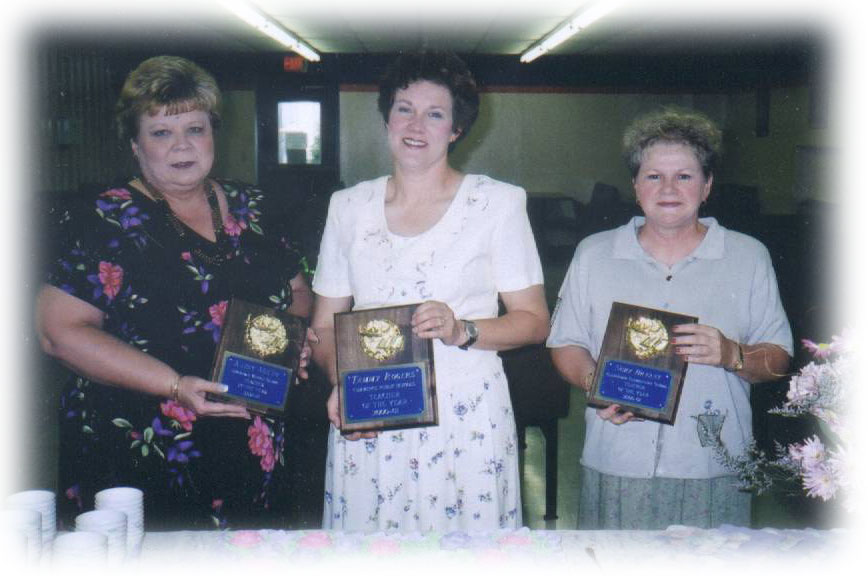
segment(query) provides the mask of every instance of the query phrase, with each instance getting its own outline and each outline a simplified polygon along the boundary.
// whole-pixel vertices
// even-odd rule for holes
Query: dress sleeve
[[[760,245],[750,296],[750,304],[749,327],[746,335],[742,335],[743,341],[747,344],[769,343],[778,345],[785,349],[789,355],[793,356],[793,342],[791,329],[780,298],[776,277],[768,251]]]
[[[495,284],[498,292],[508,292],[520,290],[543,283],[542,268],[526,209],[526,192],[521,188],[509,187],[502,217],[496,223],[492,240],[493,265]]]
[[[304,255],[299,230],[300,226],[296,219],[281,211],[273,193],[262,193],[258,189],[248,185],[238,184],[249,195],[256,193],[259,197],[258,202],[265,232],[270,238],[267,246],[277,250],[277,254],[268,254],[268,261],[271,266],[279,266],[282,274],[288,281],[293,278],[304,268]]]
[[[341,211],[347,205],[345,195],[339,192],[332,195],[330,201],[325,225],[320,247],[313,284],[313,291],[321,296],[338,298],[352,295],[352,289],[349,278],[349,263],[347,255],[347,243],[345,239],[350,232],[345,229]]]
[[[122,299],[125,291],[125,267],[122,261],[122,253],[118,249],[120,241],[117,235],[111,235],[112,228],[103,225],[95,214],[101,209],[99,199],[96,206],[80,201],[68,202],[56,213],[50,222],[49,259],[47,272],[45,279],[47,283],[106,312]],[[110,214],[103,210],[103,220],[110,219]]]
[[[588,295],[588,286],[587,263],[583,253],[583,246],[581,242],[577,248],[559,292],[557,303],[553,312],[551,330],[547,342],[547,347],[556,348],[568,346],[579,346],[595,353],[592,346],[590,301]]]

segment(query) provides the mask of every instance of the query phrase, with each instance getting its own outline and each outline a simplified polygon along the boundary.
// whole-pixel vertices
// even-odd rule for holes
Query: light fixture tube
[[[558,27],[552,32],[533,45],[521,55],[520,62],[528,63],[551,50],[594,22],[608,14],[622,4],[624,0],[602,0],[595,3]]]
[[[320,56],[316,51],[281,25],[266,16],[245,2],[231,1],[223,1],[222,4],[239,18],[263,33],[276,40],[286,47],[296,52],[308,60],[314,62],[320,61]]]

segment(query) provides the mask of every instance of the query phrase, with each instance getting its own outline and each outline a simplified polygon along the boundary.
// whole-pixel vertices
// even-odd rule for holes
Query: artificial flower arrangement
[[[827,501],[837,498],[843,500],[845,508],[849,508],[847,497],[850,484],[847,463],[847,450],[852,447],[850,428],[845,425],[845,410],[852,402],[852,388],[855,366],[851,341],[845,333],[845,337],[833,337],[832,342],[819,344],[805,339],[801,342],[814,358],[790,379],[786,401],[779,407],[771,409],[768,413],[789,417],[813,416],[818,423],[820,433],[788,446],[776,443],[774,456],[770,457],[752,439],[741,456],[732,456],[718,438],[715,448],[717,458],[727,467],[737,473],[742,488],[761,494],[779,483],[798,483],[807,496]]]

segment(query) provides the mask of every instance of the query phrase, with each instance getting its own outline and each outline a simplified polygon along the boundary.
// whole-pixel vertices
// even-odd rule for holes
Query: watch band
[[[736,344],[737,348],[737,358],[735,363],[731,366],[726,369],[727,371],[732,372],[736,372],[741,371],[744,367],[744,354],[743,349],[741,344],[737,342]]]
[[[459,349],[466,350],[470,348],[478,339],[478,329],[476,325],[473,321],[466,320],[462,320],[464,327],[465,335],[467,336],[467,340],[463,344],[459,346]]]

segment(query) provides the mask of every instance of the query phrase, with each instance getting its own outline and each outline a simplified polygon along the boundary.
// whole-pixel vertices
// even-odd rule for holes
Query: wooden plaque
[[[339,313],[335,315],[336,356],[342,432],[372,431],[437,425],[438,418],[432,340],[415,337],[411,328],[410,320],[417,304]]]
[[[631,411],[636,417],[674,425],[687,365],[683,358],[675,353],[672,328],[679,324],[697,323],[697,317],[617,302],[613,302],[587,405],[602,408],[616,403],[625,411]]]
[[[301,352],[305,341],[307,324],[304,319],[264,306],[233,298],[230,302],[224,317],[221,338],[215,357],[211,376],[211,380],[228,385],[230,390],[223,394],[207,393],[208,400],[242,404],[252,412],[278,416],[283,415],[286,409],[292,384],[296,381]]]

